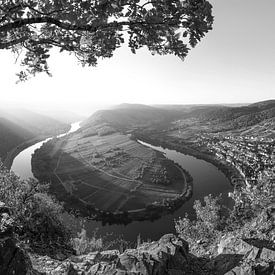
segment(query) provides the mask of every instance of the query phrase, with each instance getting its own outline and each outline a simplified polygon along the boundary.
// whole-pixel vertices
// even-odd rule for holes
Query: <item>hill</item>
[[[37,137],[53,135],[64,132],[65,130],[69,128],[69,125],[58,121],[43,115],[38,114],[27,110],[21,109],[11,109],[7,110],[2,108],[0,111],[0,156],[3,160],[7,157],[7,153],[19,145],[29,140],[37,138]]]
[[[0,117],[4,118],[26,129],[34,135],[48,134],[57,131],[57,133],[60,129],[60,127],[68,126],[67,124],[59,121],[48,116],[44,115],[24,109],[9,109],[8,110],[2,109],[0,111]]]
[[[164,201],[169,205],[177,201],[183,201],[191,194],[187,192],[189,185],[186,180],[185,172],[171,161],[167,159],[161,154],[133,140],[127,132],[138,127],[148,127],[169,122],[174,118],[177,112],[172,112],[149,106],[124,104],[111,109],[99,111],[86,120],[78,131],[60,139],[54,139],[42,146],[33,156],[32,165],[35,177],[41,180],[52,182],[52,192],[56,194],[58,198],[67,201],[70,196],[76,197],[81,203],[93,206],[97,209],[119,215],[124,211],[146,210],[146,207],[153,205],[157,207],[162,206]]]
[[[191,114],[200,118],[200,120],[206,121],[210,121],[215,124],[219,124],[229,129],[240,128],[251,126],[261,122],[267,119],[269,119],[275,116],[275,100],[270,100],[268,101],[251,104],[247,106],[237,107],[222,107],[214,109],[196,110],[193,112]]]
[[[36,112],[42,115],[53,119],[58,121],[62,123],[71,124],[71,123],[81,121],[85,119],[85,117],[71,111],[61,110],[57,110],[53,109],[55,110],[50,110],[42,111],[40,110]]]
[[[229,131],[241,134],[245,131],[252,135],[256,135],[261,134],[261,128],[264,132],[264,137],[274,136],[275,100],[267,100],[269,101],[260,102],[244,106],[239,106],[209,105],[198,105],[182,106],[178,105],[174,106],[162,106],[162,108],[172,110],[176,110],[180,112],[178,119],[174,121],[167,130],[169,132],[174,131],[173,135],[178,135],[180,130],[182,138],[192,139],[195,135],[199,135],[204,132],[207,133],[213,133]]]
[[[150,106],[146,105],[136,104],[122,104],[116,106],[112,109],[98,111],[86,120],[83,123],[83,127],[87,127],[99,125],[107,125],[122,130],[128,130],[134,128],[142,127],[146,127],[154,125],[165,125],[170,122],[177,118],[182,114],[182,110],[172,109],[167,109]]]
[[[33,137],[33,134],[24,128],[4,118],[0,118],[0,127],[1,131],[0,138],[0,157],[5,158],[8,151],[12,149],[12,148],[26,140],[27,140]]]

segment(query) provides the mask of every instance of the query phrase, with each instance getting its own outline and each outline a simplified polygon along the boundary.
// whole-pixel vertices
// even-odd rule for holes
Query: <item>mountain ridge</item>
[[[106,125],[120,129],[140,127],[172,122],[174,120],[178,119],[195,118],[201,121],[208,121],[214,124],[220,124],[225,129],[239,128],[251,126],[271,118],[275,116],[275,100],[268,100],[266,101],[258,102],[244,106],[233,107],[221,105],[164,105],[152,106],[148,105],[124,103],[116,106],[111,109],[103,110],[98,111],[83,122],[84,127],[94,126],[99,124]]]
[[[69,124],[63,123],[49,117],[24,109],[5,109],[1,108],[0,111],[0,130],[1,128],[0,137],[0,157],[4,160],[7,155],[9,151],[21,144],[36,137],[41,136],[55,135],[57,133],[61,133],[69,128]]]

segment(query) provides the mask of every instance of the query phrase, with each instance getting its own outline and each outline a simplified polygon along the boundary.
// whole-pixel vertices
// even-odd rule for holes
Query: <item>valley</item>
[[[0,157],[4,163],[7,168],[10,168],[15,157],[17,155],[23,150],[28,147],[38,142],[54,135],[57,135],[62,133],[70,128],[69,124],[66,123],[60,120],[57,120],[47,116],[27,110],[18,108],[19,109],[8,109],[0,108],[0,127],[1,131],[0,140]]]
[[[199,159],[215,166],[226,176],[231,185],[226,187],[214,180],[215,184],[219,184],[223,191],[253,183],[256,179],[255,175],[270,175],[273,166],[274,144],[272,137],[274,130],[273,116],[274,108],[274,101],[263,104],[240,107],[231,107],[218,105],[190,106],[163,106],[159,107],[139,105],[123,104],[112,109],[99,111],[81,123],[81,128],[75,132],[59,138],[54,138],[35,151],[32,161],[32,171],[35,177],[44,182],[51,182],[51,192],[69,208],[80,212],[81,214],[104,223],[128,223],[135,220],[140,221],[159,218],[165,214],[172,213],[184,205],[183,209],[188,209],[189,200],[194,201],[200,192],[197,186],[196,173],[202,173],[199,167],[197,171],[176,157],[179,152],[185,156],[194,156],[198,167],[201,166]],[[253,168],[255,172],[254,176],[249,174],[249,167],[257,157],[252,154],[256,149],[260,151],[261,156],[256,161],[259,165]],[[264,127],[266,131],[261,131],[257,139],[251,141],[249,134],[255,133]],[[209,186],[211,179],[211,174],[205,178],[205,185]],[[235,147],[234,142],[243,146],[243,148]],[[224,196],[224,203],[231,205]],[[214,189],[208,192],[215,193]]]
[[[91,205],[98,209],[115,213],[143,209],[150,205],[160,205],[165,204],[165,201],[173,201],[186,194],[188,188],[188,184],[185,173],[179,166],[165,158],[162,154],[140,144],[129,137],[118,132],[105,133],[102,137],[92,133],[88,134],[84,127],[74,134],[57,140],[53,140],[44,145],[33,157],[33,171],[35,176],[41,180],[54,182],[53,187],[53,191],[57,196],[63,187],[66,192],[76,197],[82,202],[86,204]]]

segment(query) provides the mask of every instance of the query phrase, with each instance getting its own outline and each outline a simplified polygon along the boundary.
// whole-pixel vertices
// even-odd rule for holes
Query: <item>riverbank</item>
[[[164,234],[175,231],[174,224],[174,220],[179,217],[183,217],[187,214],[192,218],[194,213],[193,204],[195,200],[199,200],[208,195],[213,194],[217,195],[223,192],[223,203],[228,207],[230,203],[227,199],[227,194],[232,191],[232,187],[223,173],[210,163],[190,156],[175,152],[172,150],[167,150],[166,158],[177,163],[191,174],[193,178],[192,187],[192,193],[188,194],[189,199],[179,201],[181,204],[177,206],[177,210],[171,209],[171,211],[163,208],[164,212],[160,213],[161,208],[157,209],[152,207],[146,209],[147,213],[145,215],[140,209],[137,213],[133,213],[129,216],[124,211],[115,217],[107,211],[104,213],[96,212],[92,205],[88,205],[82,202],[75,197],[69,197],[61,184],[55,184],[55,193],[60,197],[60,201],[66,201],[65,206],[69,211],[72,205],[80,211],[75,211],[77,215],[81,216],[84,212],[89,217],[86,224],[87,228],[87,233],[91,238],[95,229],[99,231],[102,236],[109,235],[112,231],[112,235],[118,238],[122,236],[129,241],[135,241],[137,235],[141,235],[143,239],[148,239],[155,240],[159,238]],[[92,204],[98,198],[104,203],[104,198],[99,198],[96,192],[91,203]],[[27,156],[20,161],[25,162],[31,159]],[[139,220],[131,222],[131,215],[137,215],[133,218]],[[183,179],[181,182],[181,192],[184,192]],[[86,190],[85,195],[93,195]],[[163,149],[158,151],[163,155]],[[135,209],[143,208],[138,205]],[[72,166],[70,172],[76,167]],[[81,148],[79,145],[74,150]],[[136,152],[134,157],[137,157]],[[62,180],[67,179],[62,177]],[[96,220],[96,213],[98,215]],[[95,183],[95,181],[90,183]]]
[[[163,216],[168,214],[172,214],[181,207],[192,197],[193,193],[193,180],[190,174],[178,164],[174,163],[177,167],[184,174],[185,180],[183,192],[174,199],[168,199],[148,205],[144,208],[126,211],[118,211],[114,212],[102,210],[89,204],[73,195],[63,196],[64,206],[67,211],[73,212],[77,216],[85,217],[88,220],[100,221],[103,225],[118,225],[122,224],[126,225],[131,223],[134,221],[154,221],[159,219]]]
[[[60,201],[65,201],[68,208],[78,209],[82,215],[110,223],[128,223],[132,221],[152,220],[177,209],[192,196],[192,176],[175,162],[164,157],[162,153],[142,145],[135,141],[131,141],[127,136],[115,133],[101,137],[96,136],[83,138],[80,132],[74,136],[66,137],[66,143],[64,138],[57,140],[53,139],[36,151],[32,159],[33,173],[40,181],[51,182],[50,190]],[[99,139],[106,141],[100,146],[95,146]],[[104,144],[109,145],[106,149]]]
[[[232,186],[236,186],[244,184],[245,180],[238,170],[233,166],[223,160],[218,159],[213,155],[206,152],[206,150],[202,151],[194,148],[186,145],[183,140],[172,140],[175,138],[165,136],[165,140],[161,139],[161,137],[154,137],[152,138],[140,133],[132,133],[132,139],[139,140],[143,142],[152,144],[152,145],[161,147],[165,149],[175,150],[175,151],[192,156],[198,159],[201,159],[212,164],[218,168],[227,178],[230,182]]]
[[[35,145],[35,144],[43,141],[54,136],[57,136],[66,132],[70,129],[70,125],[66,125],[68,126],[62,128],[57,131],[47,134],[45,134],[39,135],[31,139],[25,141],[18,145],[8,152],[6,157],[3,161],[4,166],[9,170],[11,169],[14,159],[24,150],[31,146]]]
[[[41,135],[26,141],[20,144],[8,152],[6,157],[3,162],[4,166],[9,170],[10,170],[14,160],[17,155],[18,155],[24,150],[33,145],[46,139],[51,137],[53,135]]]
[[[170,161],[182,175],[183,179],[182,183],[183,187],[182,192],[172,199],[166,199],[147,205],[146,207],[132,210],[116,211],[114,212],[101,209],[83,200],[72,193],[65,192],[65,188],[66,182],[61,182],[60,177],[51,177],[51,183],[50,190],[59,200],[64,202],[64,206],[67,211],[73,212],[77,215],[84,217],[88,219],[102,222],[103,225],[108,224],[110,225],[115,224],[122,224],[126,225],[134,221],[144,221],[148,220],[152,221],[156,220],[165,215],[173,213],[192,197],[193,191],[193,180],[191,175],[184,169],[176,163],[172,161]],[[50,178],[42,178],[37,174],[37,170],[34,168],[34,175],[42,181],[48,182]]]
[[[59,195],[66,190],[69,193],[74,195],[81,200],[102,210],[115,213],[119,211],[126,211],[140,209],[144,208],[154,203],[177,198],[182,194],[185,183],[184,173],[171,161],[163,156],[163,154],[129,139],[128,135],[124,135],[119,132],[114,132],[106,134],[102,136],[95,134],[91,136],[83,130],[57,140],[53,139],[45,144],[38,150],[35,153],[32,159],[32,166],[34,175],[41,180],[55,182],[52,189]]]

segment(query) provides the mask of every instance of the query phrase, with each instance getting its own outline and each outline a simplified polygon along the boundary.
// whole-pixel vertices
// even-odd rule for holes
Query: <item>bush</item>
[[[219,197],[215,198],[210,195],[205,197],[203,205],[200,201],[195,201],[194,206],[196,216],[196,220],[190,220],[187,215],[183,218],[179,218],[175,223],[175,228],[180,237],[188,241],[192,252],[198,256],[215,253],[216,246],[223,234],[229,231],[234,232],[234,234],[249,238],[253,237],[270,239],[274,238],[274,220],[268,216],[273,216],[269,213],[274,199],[275,184],[274,186],[274,172],[273,175],[260,177],[257,183],[253,186],[244,186],[233,191],[230,196],[234,201],[234,207],[229,213],[229,215],[222,215],[222,208],[219,202]]]
[[[86,232],[86,231],[83,227],[81,231],[76,238],[74,238],[71,240],[73,248],[74,248],[78,256],[79,255],[86,254],[90,252],[102,250],[103,248],[103,242],[102,238],[97,238],[95,232],[94,235],[92,238],[88,238]]]
[[[235,202],[233,211],[231,213],[230,218],[228,222],[229,224],[237,226],[241,226],[250,221],[257,216],[261,212],[274,202],[275,186],[275,177],[273,171],[272,175],[264,176],[259,179],[255,185],[251,186],[244,186],[236,190],[232,193],[230,193],[230,196]]]
[[[57,244],[68,245],[70,238],[70,231],[63,221],[62,215],[63,213],[63,208],[61,204],[57,202],[54,198],[47,193],[48,186],[39,184],[36,180],[31,180],[23,181],[13,173],[4,168],[0,162],[0,199],[6,206],[10,208],[11,216],[15,222],[15,231],[19,238],[37,246],[37,244],[50,245],[59,245]]]
[[[176,232],[184,239],[191,244],[198,243],[203,243],[206,245],[214,240],[219,233],[219,229],[221,226],[222,219],[221,214],[221,206],[219,205],[219,201],[220,197],[215,198],[211,195],[204,197],[204,204],[197,200],[194,204],[193,208],[195,209],[196,215],[196,220],[190,220],[187,214],[184,218],[179,218],[175,223]]]
[[[219,204],[220,198],[221,197],[213,197],[211,194],[205,197],[204,198],[204,205],[198,200],[197,199],[194,203],[193,209],[194,208],[196,213],[197,219],[200,222],[206,227],[210,229],[211,230],[215,230],[220,226],[221,220],[221,205]]]

